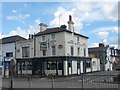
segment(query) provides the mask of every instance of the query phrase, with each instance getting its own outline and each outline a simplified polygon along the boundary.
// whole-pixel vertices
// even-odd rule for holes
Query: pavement
[[[94,73],[83,74],[79,76],[63,77],[56,78],[52,79],[48,78],[50,79],[46,78],[33,78],[30,80],[29,81],[27,77],[25,78],[14,78],[13,81],[13,87],[16,88],[119,88],[119,85],[114,83],[101,83],[101,81],[106,81],[104,82],[108,81],[106,82],[110,81],[109,82],[113,81],[113,77],[117,75],[118,75],[119,72],[117,71],[104,71],[100,72],[96,72]],[[2,88],[10,88],[10,86],[11,78],[7,79],[8,78],[2,78]]]

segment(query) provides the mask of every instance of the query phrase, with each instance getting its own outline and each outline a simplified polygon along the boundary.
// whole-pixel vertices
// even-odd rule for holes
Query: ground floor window
[[[63,66],[62,62],[59,62],[58,65],[58,70],[63,70]]]
[[[90,68],[91,66],[91,65],[90,61],[86,61],[86,68]]]

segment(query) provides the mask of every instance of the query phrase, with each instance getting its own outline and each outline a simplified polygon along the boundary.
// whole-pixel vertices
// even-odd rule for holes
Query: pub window
[[[56,63],[51,63],[51,70],[56,70]]]
[[[52,55],[56,55],[56,47],[55,46],[51,46],[52,51]]]
[[[42,36],[42,40],[44,43],[45,39],[45,36]]]
[[[51,34],[51,40],[55,40],[55,34]]]
[[[50,63],[47,62],[47,70],[50,70]]]
[[[91,66],[90,61],[86,61],[86,68],[90,68]]]
[[[77,52],[78,50],[78,55],[80,55],[80,48],[78,48],[78,49]]]
[[[58,70],[62,70],[63,68],[63,67],[62,63],[58,63]]]
[[[73,46],[69,47],[71,48],[71,55],[74,55],[74,50]]]
[[[30,53],[29,47],[22,47],[22,57],[29,57],[29,51]]]
[[[70,61],[68,64],[68,67],[71,67],[72,65]]]
[[[78,68],[80,68],[80,62],[78,62],[77,65]]]
[[[13,52],[7,52],[6,55],[8,57],[13,57]]]

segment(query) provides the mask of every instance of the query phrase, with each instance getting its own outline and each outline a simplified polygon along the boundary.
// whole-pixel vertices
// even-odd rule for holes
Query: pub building
[[[28,40],[25,40],[16,42],[16,57],[17,64],[16,66],[17,74],[30,74],[34,75],[47,76],[51,74],[63,76],[74,75],[80,75],[81,73],[85,73],[92,72],[92,58],[88,57],[88,37],[85,36],[78,33],[74,32],[74,23],[72,20],[71,14],[70,16],[69,14],[68,29],[67,29],[66,25],[62,25],[59,27],[51,28],[47,28],[47,25],[42,23],[38,24],[40,25],[40,32],[34,35],[30,35]]]

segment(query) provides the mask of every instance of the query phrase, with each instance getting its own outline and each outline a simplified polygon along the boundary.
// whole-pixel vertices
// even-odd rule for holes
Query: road
[[[78,76],[66,77],[62,77],[53,79],[43,78],[32,78],[31,82],[30,80],[29,82],[27,78],[14,78],[14,79],[13,82],[14,80],[13,87],[16,88],[53,88],[51,87],[56,88],[83,88],[81,87],[86,88],[118,88],[119,86],[118,84],[112,83],[111,82],[113,81],[113,77],[117,75],[119,73],[116,71],[103,71],[105,72],[100,72],[85,74]],[[5,79],[5,78],[1,81],[3,81],[3,86],[1,87],[5,88],[9,88],[10,86],[10,79]]]

